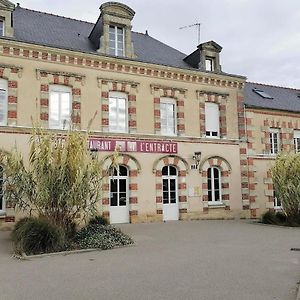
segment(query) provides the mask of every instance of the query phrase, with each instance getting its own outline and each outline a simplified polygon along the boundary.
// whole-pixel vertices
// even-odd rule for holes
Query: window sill
[[[209,208],[216,209],[220,208],[224,208],[227,206],[223,203],[218,203],[214,204],[208,203]]]

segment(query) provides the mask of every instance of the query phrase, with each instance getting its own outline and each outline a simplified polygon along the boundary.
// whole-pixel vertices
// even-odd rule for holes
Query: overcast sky
[[[198,35],[196,27],[179,30],[180,27],[200,22],[202,24],[201,31],[201,42],[213,40],[220,44],[223,48],[221,55],[221,61],[222,67],[225,72],[247,76],[249,81],[299,88],[300,90],[300,0],[174,0],[119,0],[137,12],[133,21],[133,31],[143,32],[147,29],[151,36],[187,54],[195,50],[198,43]],[[92,0],[74,0],[70,1],[54,0],[19,0],[22,7],[43,11],[91,22],[95,23],[99,15],[99,6],[106,1]]]

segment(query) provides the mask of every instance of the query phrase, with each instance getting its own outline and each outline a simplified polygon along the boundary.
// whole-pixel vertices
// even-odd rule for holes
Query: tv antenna
[[[201,39],[201,23],[197,23],[193,24],[185,26],[179,28],[180,30],[183,29],[194,27],[198,27],[198,45],[199,45],[201,41],[200,37]]]

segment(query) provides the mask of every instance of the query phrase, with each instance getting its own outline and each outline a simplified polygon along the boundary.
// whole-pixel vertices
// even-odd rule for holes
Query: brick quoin
[[[16,119],[17,117],[17,111],[8,111],[8,118],[11,119]]]
[[[18,87],[18,83],[15,81],[9,81],[8,83],[8,87],[11,88],[17,88]]]

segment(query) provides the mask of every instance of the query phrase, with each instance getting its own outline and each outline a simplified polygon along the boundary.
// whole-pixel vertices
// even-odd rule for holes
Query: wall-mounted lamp
[[[201,152],[195,152],[192,158],[194,159],[192,160],[194,160],[197,167],[199,166],[201,159]]]

